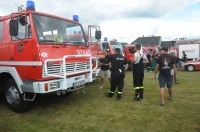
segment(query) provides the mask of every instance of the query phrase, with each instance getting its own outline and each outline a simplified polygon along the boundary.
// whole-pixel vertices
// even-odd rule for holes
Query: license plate
[[[85,84],[85,80],[80,81],[76,82],[73,84],[74,88],[75,88],[83,86]]]

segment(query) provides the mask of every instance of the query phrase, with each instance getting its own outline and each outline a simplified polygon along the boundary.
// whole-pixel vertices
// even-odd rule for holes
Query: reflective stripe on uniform
[[[113,93],[114,95],[115,92],[110,91],[110,93]]]
[[[141,86],[138,88],[143,89],[144,89],[144,86]]]
[[[122,94],[122,92],[118,92],[118,94]]]
[[[135,91],[137,89],[140,89],[140,87],[134,87]]]

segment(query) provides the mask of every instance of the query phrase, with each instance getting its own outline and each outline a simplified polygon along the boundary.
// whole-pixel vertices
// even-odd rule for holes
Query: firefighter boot
[[[122,96],[122,94],[118,93],[117,98],[117,100],[120,100]]]
[[[143,98],[144,89],[142,89],[144,88],[140,89],[140,99],[144,99]]]
[[[135,96],[134,100],[136,101],[140,101],[140,93],[139,89],[136,89],[135,92]]]
[[[113,98],[111,97],[115,94],[110,92],[109,93],[105,93],[105,96],[109,98]]]

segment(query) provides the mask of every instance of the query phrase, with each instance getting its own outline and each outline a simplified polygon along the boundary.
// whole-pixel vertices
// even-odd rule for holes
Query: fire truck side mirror
[[[18,36],[18,20],[15,20],[11,19],[10,22],[10,35],[13,36]]]
[[[98,30],[96,31],[95,32],[95,39],[100,40],[101,38],[101,32],[102,31]]]

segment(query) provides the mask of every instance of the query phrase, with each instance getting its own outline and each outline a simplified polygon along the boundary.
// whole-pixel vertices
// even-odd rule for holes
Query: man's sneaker
[[[164,106],[164,102],[160,102],[160,106]]]
[[[105,96],[109,98],[112,98],[113,94],[109,93],[105,93]]]
[[[169,102],[170,101],[174,100],[173,99],[172,95],[171,97],[168,97]]]

